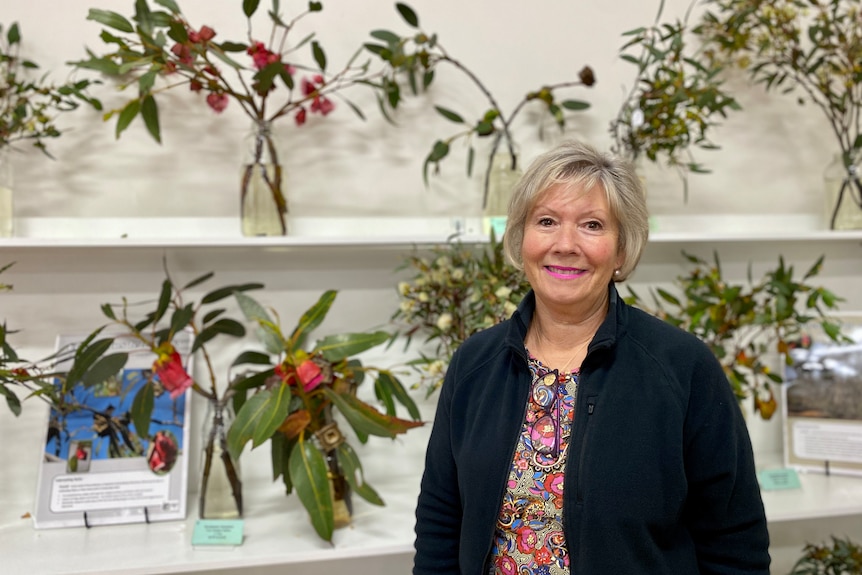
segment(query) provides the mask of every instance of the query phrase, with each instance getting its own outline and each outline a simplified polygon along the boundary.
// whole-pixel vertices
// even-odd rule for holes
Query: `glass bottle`
[[[270,122],[254,122],[251,132],[244,140],[244,152],[245,156],[241,173],[241,207],[242,233],[246,236],[273,236],[286,235],[287,231],[285,219],[287,207],[284,191],[283,171],[277,143],[272,133]]]
[[[229,519],[242,517],[242,487],[239,463],[231,457],[227,447],[227,433],[233,418],[232,409],[224,401],[212,399],[208,401],[203,431],[203,445],[199,502],[199,515],[201,519]]]
[[[515,144],[501,134],[497,142],[497,146],[491,158],[491,166],[483,196],[483,233],[489,236],[492,230],[497,238],[501,238],[505,230],[508,209],[513,190],[523,174],[518,161],[518,150]]]
[[[838,230],[855,229],[862,229],[862,184],[858,170],[859,166],[855,164],[845,164],[843,153],[836,153],[824,172],[825,194],[825,224],[828,229]]]
[[[11,156],[8,146],[4,146],[0,145],[0,237],[11,237],[13,233],[13,224],[14,220],[13,205],[13,190]]]

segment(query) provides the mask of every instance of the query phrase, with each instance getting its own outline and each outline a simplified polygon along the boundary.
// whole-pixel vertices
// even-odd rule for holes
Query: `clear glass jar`
[[[199,515],[201,519],[229,519],[242,517],[242,486],[239,462],[231,457],[227,447],[227,433],[233,420],[233,413],[231,408],[226,402],[218,400],[208,400],[206,414],[203,427],[201,477],[199,497]]]
[[[519,164],[517,146],[501,134],[497,143],[497,147],[490,160],[491,164],[486,187],[483,191],[483,233],[490,235],[492,230],[497,238],[501,238],[505,230],[509,204],[513,191],[523,174]]]
[[[860,181],[859,166],[854,164],[846,166],[843,153],[836,153],[824,172],[825,194],[825,226],[829,229],[837,230],[862,229],[862,181]]]
[[[242,233],[246,236],[273,236],[286,235],[287,231],[285,217],[288,209],[284,189],[283,169],[278,147],[269,122],[256,122],[244,141],[244,152],[245,156],[241,172],[241,205]]]
[[[14,231],[13,190],[11,155],[10,151],[7,146],[0,146],[0,237],[11,237]]]

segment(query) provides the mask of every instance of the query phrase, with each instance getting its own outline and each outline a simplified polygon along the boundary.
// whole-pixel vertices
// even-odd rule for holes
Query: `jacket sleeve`
[[[736,398],[719,363],[710,352],[702,360],[692,381],[685,427],[685,464],[689,490],[684,518],[695,544],[701,575],[769,574],[769,541],[766,518],[756,474],[752,448],[746,424]]]
[[[414,575],[459,575],[459,546],[462,512],[458,483],[458,472],[454,458],[451,441],[451,405],[459,352],[455,352],[451,361],[440,394],[425,459],[425,465],[416,512],[415,538]]]

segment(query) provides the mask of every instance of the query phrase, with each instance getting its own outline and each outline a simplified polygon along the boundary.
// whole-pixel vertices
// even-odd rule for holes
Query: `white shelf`
[[[395,440],[371,438],[366,446],[355,445],[365,470],[365,477],[386,502],[385,508],[371,505],[355,495],[353,525],[335,531],[333,546],[318,538],[296,496],[285,496],[282,484],[271,482],[268,444],[242,456],[245,538],[242,546],[227,549],[193,548],[190,541],[197,515],[195,479],[197,465],[191,464],[188,518],[182,521],[91,527],[34,530],[31,519],[24,516],[33,510],[38,459],[41,452],[47,413],[38,402],[26,402],[23,415],[15,420],[4,404],[0,413],[0,434],[4,439],[3,453],[9,464],[0,466],[0,543],[1,573],[17,574],[112,575],[121,571],[125,575],[161,575],[177,573],[209,573],[222,569],[267,571],[278,567],[289,568],[291,573],[303,573],[312,564],[323,570],[333,562],[350,561],[352,575],[377,575],[373,566],[382,558],[396,559],[409,566],[412,556],[414,512],[430,425],[413,430]],[[189,453],[198,454],[198,438],[194,438]]]
[[[0,247],[21,248],[113,248],[132,247],[183,248],[206,247],[220,248],[249,247],[263,248],[358,247],[421,245],[438,244],[457,234],[464,243],[484,243],[489,239],[482,231],[481,217],[392,217],[336,218],[293,218],[288,222],[289,235],[274,237],[245,237],[241,235],[237,218],[33,218],[16,220],[15,237],[0,239]],[[751,216],[735,215],[656,217],[650,236],[650,244],[775,242],[854,243],[862,246],[862,230],[831,231],[824,229],[808,216]]]

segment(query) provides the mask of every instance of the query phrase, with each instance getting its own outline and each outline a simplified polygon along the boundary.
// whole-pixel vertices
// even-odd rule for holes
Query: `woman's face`
[[[541,193],[526,219],[522,249],[524,270],[540,304],[564,314],[588,315],[603,311],[607,298],[607,286],[615,272],[623,263],[623,256],[618,251],[619,225],[611,212],[603,189],[597,186],[585,191],[581,185],[555,184]]]

